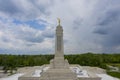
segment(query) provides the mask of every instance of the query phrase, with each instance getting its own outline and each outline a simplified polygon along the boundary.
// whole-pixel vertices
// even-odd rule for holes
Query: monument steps
[[[69,69],[50,69],[46,72],[44,72],[43,76],[41,76],[40,80],[46,80],[44,79],[48,78],[48,80],[78,80],[75,78],[77,78],[75,73],[74,73]]]

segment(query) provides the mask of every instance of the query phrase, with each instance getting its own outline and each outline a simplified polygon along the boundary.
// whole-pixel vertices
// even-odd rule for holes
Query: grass
[[[107,64],[109,65],[117,67],[120,67],[120,64],[110,63],[112,64]]]
[[[107,74],[114,77],[119,78],[120,78],[120,72],[112,72],[108,71]]]

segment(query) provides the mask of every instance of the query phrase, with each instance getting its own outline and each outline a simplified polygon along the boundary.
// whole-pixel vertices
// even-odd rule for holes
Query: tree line
[[[8,71],[6,70],[12,69],[10,70],[17,69],[18,67],[33,66],[40,66],[44,64],[49,64],[49,61],[54,58],[54,55],[2,55],[1,53],[0,58],[0,66],[4,66],[5,73],[6,72]],[[65,58],[69,60],[67,61],[71,64],[78,64],[84,66],[95,66],[103,68],[106,68],[106,64],[113,63],[120,64],[120,54],[96,54],[90,53],[87,53],[83,54],[77,54],[65,55]]]

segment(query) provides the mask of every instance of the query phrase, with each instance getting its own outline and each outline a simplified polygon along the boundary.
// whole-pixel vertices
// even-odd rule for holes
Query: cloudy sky
[[[0,0],[0,54],[49,54],[54,53],[55,31],[57,24],[57,18],[58,16],[61,20],[61,25],[63,26],[64,32],[64,44],[65,52],[66,54],[77,53],[93,52],[98,53],[116,53],[120,52],[120,0]]]

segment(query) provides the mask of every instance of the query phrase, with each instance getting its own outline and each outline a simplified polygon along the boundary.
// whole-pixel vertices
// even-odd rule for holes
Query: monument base
[[[76,74],[74,73],[69,69],[50,69],[48,70],[41,75],[40,80],[78,80]]]
[[[67,58],[65,61],[63,57],[56,57],[50,61],[50,67],[47,71],[42,73],[40,79],[41,80],[78,80],[76,75],[73,71],[72,73],[72,70],[70,70],[68,60],[67,62]]]
[[[68,69],[69,68],[69,64],[67,59],[65,60],[62,58],[54,58],[56,59],[52,59],[50,62],[50,68],[53,69]]]

